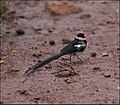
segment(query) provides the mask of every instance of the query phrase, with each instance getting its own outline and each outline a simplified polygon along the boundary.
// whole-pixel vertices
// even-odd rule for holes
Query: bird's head
[[[86,36],[83,32],[79,32],[75,38],[75,39],[82,40],[86,40]]]

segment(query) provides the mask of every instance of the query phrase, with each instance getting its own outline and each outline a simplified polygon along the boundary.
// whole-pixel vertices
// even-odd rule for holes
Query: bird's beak
[[[86,35],[84,35],[84,38],[86,38]]]

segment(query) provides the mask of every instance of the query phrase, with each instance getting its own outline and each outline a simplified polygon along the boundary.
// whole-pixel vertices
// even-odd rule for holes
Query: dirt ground
[[[119,43],[119,1],[111,0],[107,1],[89,1],[85,0],[77,1],[63,1],[66,3],[60,3],[58,2],[53,5],[63,5],[63,11],[59,7],[57,11],[56,10],[55,6],[51,6],[53,1],[48,2],[44,1],[20,1],[18,0],[14,1],[10,0],[7,12],[3,14],[2,18],[6,21],[2,28],[0,37],[1,41],[1,62],[0,60],[1,68],[1,103],[6,104],[13,104],[17,103],[22,104],[29,103],[38,103],[61,104],[76,104],[74,103],[83,104],[119,104],[119,93],[120,89],[119,84],[119,57],[118,53],[120,52]],[[30,67],[40,61],[48,57],[57,53],[72,40],[74,39],[78,31],[84,31],[87,36],[88,45],[85,51],[81,56],[83,60],[83,63],[78,62],[77,58],[73,57],[74,63],[71,64],[77,74],[72,76],[63,76],[59,77],[53,74],[58,71],[60,71],[58,65],[65,69],[70,70],[70,68],[59,62],[67,62],[69,65],[69,55],[65,55],[57,60],[52,62],[41,68],[32,75],[27,77],[23,76],[24,72]],[[68,3],[72,3],[66,7],[65,5],[70,4]]]

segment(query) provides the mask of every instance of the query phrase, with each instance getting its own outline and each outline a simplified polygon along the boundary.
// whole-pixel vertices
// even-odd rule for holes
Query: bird
[[[86,34],[83,33],[85,32],[81,32],[77,33],[77,34],[73,41],[70,42],[72,43],[70,43],[65,47],[63,49],[62,48],[60,52],[54,55],[52,55],[52,56],[47,58],[40,62],[39,62],[27,70],[26,70],[24,74],[27,75],[33,74],[34,72],[38,70],[38,68],[40,68],[49,63],[52,62],[52,61],[57,59],[61,57],[62,56],[66,55],[70,55],[70,62],[71,60],[71,55],[74,54],[75,54],[80,61],[82,61],[78,54],[84,52],[85,48],[86,50],[87,45]]]

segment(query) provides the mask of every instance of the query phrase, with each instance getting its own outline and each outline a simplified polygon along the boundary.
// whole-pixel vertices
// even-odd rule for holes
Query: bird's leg
[[[71,58],[72,55],[70,53],[70,65],[72,63]]]
[[[77,58],[81,61],[79,62],[83,62],[83,61],[78,55]]]
[[[77,58],[79,59],[82,64],[83,62],[83,61],[77,53]]]
[[[70,71],[71,74],[76,74],[76,73],[73,67],[68,63],[63,61],[57,60],[55,60],[61,64],[63,64],[69,67],[70,67],[71,70],[70,70],[63,68],[63,66],[56,65],[58,66],[58,67],[64,70],[66,70]]]
[[[74,64],[74,60],[73,59],[74,57],[73,56],[75,55],[71,54],[70,55],[70,64]]]

